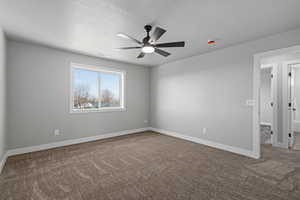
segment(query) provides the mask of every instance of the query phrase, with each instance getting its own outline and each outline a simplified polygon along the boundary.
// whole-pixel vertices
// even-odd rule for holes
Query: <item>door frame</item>
[[[290,100],[289,101],[289,96],[291,91],[289,91],[291,88],[290,82],[292,77],[289,77],[289,72],[291,72],[293,76],[292,69],[293,71],[293,69],[291,65],[300,64],[300,60],[298,59],[296,60],[291,60],[283,62],[282,69],[282,92],[283,96],[282,98],[284,107],[283,110],[283,131],[288,134],[283,134],[283,140],[285,149],[286,148],[292,147],[294,140],[294,126],[292,116],[292,114],[288,105]],[[289,137],[289,132],[291,135],[291,137]],[[293,105],[290,106],[293,107]]]
[[[253,148],[252,146],[253,156],[256,158],[260,158],[261,156],[260,132],[260,115],[259,111],[260,91],[260,74],[261,60],[268,57],[276,56],[284,54],[300,52],[300,45],[295,46],[279,49],[263,52],[254,54],[253,57],[253,104],[252,114],[253,138]]]
[[[272,146],[277,146],[278,130],[278,117],[277,119],[278,111],[278,64],[276,63],[272,63],[268,64],[263,64],[261,65],[261,69],[271,68],[271,91],[271,100],[270,104],[273,103],[272,107],[272,111],[271,126],[271,130],[273,134],[271,134],[271,142]],[[261,117],[261,107],[260,103],[261,99],[259,101],[259,114]],[[260,124],[263,124],[262,120],[261,122],[260,120]]]

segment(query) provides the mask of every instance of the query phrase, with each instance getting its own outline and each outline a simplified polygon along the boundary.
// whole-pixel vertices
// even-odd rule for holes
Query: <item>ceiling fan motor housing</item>
[[[150,25],[145,25],[144,29],[146,30],[147,34],[147,35],[143,40],[144,47],[145,45],[149,45],[150,43],[149,44],[150,38],[149,32],[152,30],[152,26]]]
[[[145,27],[144,27],[147,33],[148,33],[152,30],[152,26],[150,25],[145,25]]]

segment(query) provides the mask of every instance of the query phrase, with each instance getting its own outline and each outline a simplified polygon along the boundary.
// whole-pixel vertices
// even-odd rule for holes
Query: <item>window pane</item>
[[[73,71],[74,78],[73,83],[73,95],[74,99],[73,106],[74,109],[94,109],[99,107],[99,97],[98,92],[99,94],[98,79],[98,72],[91,71],[87,70],[74,68]]]
[[[120,97],[120,86],[121,76],[117,74],[103,73],[102,72],[100,76],[101,81],[100,85],[101,89],[101,107],[119,107],[121,106]]]

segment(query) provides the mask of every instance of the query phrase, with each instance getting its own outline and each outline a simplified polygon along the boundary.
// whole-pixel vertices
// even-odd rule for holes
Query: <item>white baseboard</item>
[[[284,143],[278,142],[277,142],[272,146],[276,147],[288,149],[288,145]]]
[[[7,157],[10,156],[16,155],[33,152],[50,149],[60,147],[76,144],[93,141],[119,136],[136,133],[146,131],[151,129],[147,127],[146,128],[142,128],[117,132],[109,133],[101,135],[94,136],[81,138],[68,140],[57,142],[28,147],[13,149],[8,150],[7,155]]]
[[[149,127],[145,127],[147,128],[142,128],[136,129],[117,132],[94,136],[75,139],[68,140],[57,142],[40,145],[21,148],[13,149],[8,150],[4,155],[0,163],[0,174],[4,166],[6,159],[10,156],[39,151],[44,150],[60,147],[87,142],[119,136],[131,134],[150,130],[156,132],[167,135],[179,138],[197,143],[209,146],[234,153],[235,153],[253,158],[259,158],[259,155],[254,152],[247,150],[218,143],[198,138],[185,135],[170,131]]]
[[[271,126],[272,124],[268,122],[260,122],[260,125]]]
[[[0,161],[0,175],[2,171],[8,156],[8,154],[6,151],[3,155],[1,160]]]
[[[210,141],[182,134],[171,131],[161,129],[153,128],[151,126],[150,130],[163,134],[175,137],[186,140],[201,144],[219,149],[242,155],[253,158],[258,159],[260,156],[256,153],[252,151],[240,148],[227,145]]]
[[[261,144],[272,144],[272,140],[270,139],[267,140]]]

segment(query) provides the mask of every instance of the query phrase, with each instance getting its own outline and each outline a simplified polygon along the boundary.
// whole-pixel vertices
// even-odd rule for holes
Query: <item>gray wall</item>
[[[7,68],[8,86],[7,90],[8,100],[8,149],[37,145],[59,141],[98,135],[113,132],[148,127],[148,122],[143,122],[149,118],[150,68],[90,57],[53,49],[31,44],[8,40],[7,45]],[[127,71],[126,90],[126,106],[127,110],[124,112],[111,112],[80,114],[69,114],[70,62],[74,62],[93,65],[123,69]],[[53,136],[53,130],[57,128],[62,132],[60,136]]]
[[[265,68],[261,69],[261,75],[260,94],[260,108],[261,120],[259,121],[266,123],[271,123],[272,121],[272,109],[271,104],[270,104],[272,100],[271,95],[271,68]]]
[[[0,26],[0,161],[1,161],[6,149],[6,101],[6,47],[6,41],[5,36]]]
[[[247,107],[245,103],[247,99],[252,99],[253,95],[253,55],[256,53],[290,46],[300,44],[300,29],[257,40],[226,48],[209,53],[192,57],[163,65],[155,68],[151,71],[151,124],[153,127],[177,132],[183,134],[224,144],[242,148],[248,150],[252,150],[252,107]],[[203,128],[207,128],[207,134],[202,133]]]

